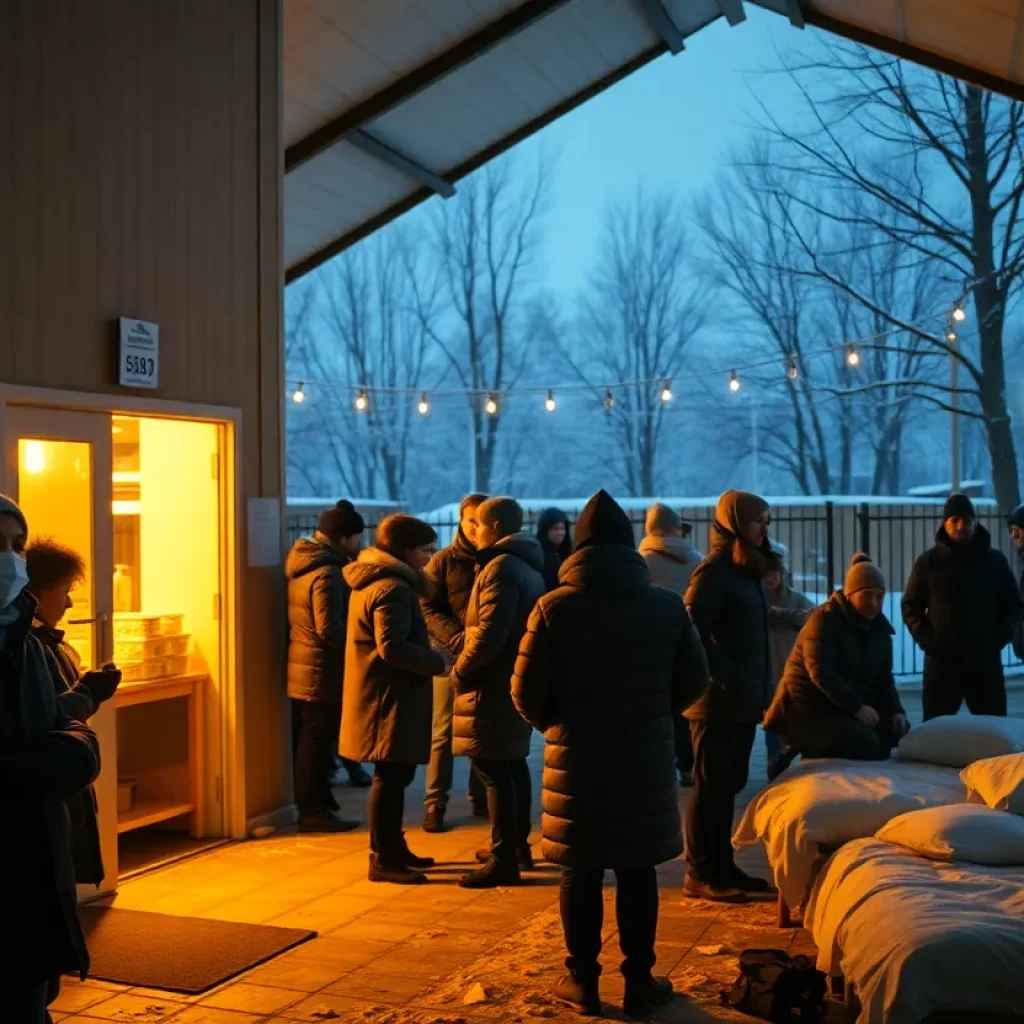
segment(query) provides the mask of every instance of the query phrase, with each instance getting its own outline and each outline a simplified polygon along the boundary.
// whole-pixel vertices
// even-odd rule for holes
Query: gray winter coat
[[[345,673],[340,750],[342,756],[360,762],[428,763],[430,757],[433,689],[430,678],[444,671],[444,658],[430,647],[427,629],[420,606],[420,598],[430,590],[425,577],[405,563],[378,548],[368,548],[343,570],[345,579],[351,589],[345,659]]]
[[[712,551],[694,571],[685,599],[687,607],[704,645],[710,669],[711,682],[707,695],[688,710],[686,717],[750,724],[759,722],[772,697],[773,685],[769,619],[769,603],[763,576],[771,569],[781,567],[781,561],[766,542],[763,548],[755,548],[716,523],[712,525]]]
[[[516,760],[528,756],[532,730],[516,711],[511,699],[511,680],[520,643],[533,607],[546,589],[543,577],[544,553],[538,539],[519,532],[478,553],[480,566],[467,611],[464,647],[451,673],[455,691],[453,753],[491,760]]]
[[[640,542],[639,551],[649,566],[651,583],[666,587],[683,597],[687,591],[692,573],[701,561],[701,556],[687,539],[680,536],[659,536],[648,534]]]
[[[288,589],[289,644],[287,662],[287,694],[292,699],[326,703],[340,703],[342,699],[347,613],[350,591],[341,571],[352,559],[321,539],[299,538],[288,553],[285,565]]]
[[[769,613],[770,636],[772,655],[772,673],[773,685],[777,686],[783,675],[790,654],[795,644],[798,635],[810,613],[815,607],[814,603],[803,594],[790,588],[789,583],[783,583],[780,593],[769,593],[770,606]]]
[[[513,677],[513,699],[521,714],[545,736],[542,806],[543,853],[551,863],[609,868],[645,868],[676,858],[683,850],[675,770],[674,720],[707,689],[708,673],[704,651],[681,599],[666,589],[650,585],[648,568],[638,552],[622,544],[588,546],[570,556],[560,569],[560,587],[540,599],[529,621]]]

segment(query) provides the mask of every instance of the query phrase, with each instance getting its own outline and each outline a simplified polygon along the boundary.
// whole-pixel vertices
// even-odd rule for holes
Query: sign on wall
[[[159,325],[150,322],[121,317],[119,321],[119,384],[123,387],[157,389],[159,381]]]

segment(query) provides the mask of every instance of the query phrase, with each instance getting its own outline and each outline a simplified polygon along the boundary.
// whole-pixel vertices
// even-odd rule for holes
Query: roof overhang
[[[460,179],[660,55],[683,52],[687,38],[721,17],[734,26],[746,18],[743,0],[385,0],[355,4],[348,0],[284,0],[285,278],[290,283],[433,195],[451,197]],[[812,25],[1024,100],[1020,0],[751,0],[755,5],[787,18],[796,27]]]

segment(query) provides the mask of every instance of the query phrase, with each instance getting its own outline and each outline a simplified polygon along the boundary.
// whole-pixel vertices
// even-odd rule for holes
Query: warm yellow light
[[[365,391],[359,391],[359,393],[355,400],[355,407],[357,411],[364,412],[368,407],[368,397]]]
[[[609,388],[604,398],[604,408],[606,411],[610,411],[614,408],[615,402],[614,396]]]
[[[498,405],[496,400],[493,395],[487,397],[485,405],[485,411],[490,415],[496,415],[498,411]]]
[[[139,500],[119,500],[112,500],[112,514],[116,516],[141,515],[142,511],[142,502]]]
[[[728,385],[729,389],[732,393],[736,393],[740,391],[741,387],[741,384],[734,369],[731,373]]]
[[[799,375],[798,367],[793,357],[790,357],[788,363],[788,376],[790,380],[796,380]]]
[[[846,361],[850,367],[856,367],[860,365],[861,359],[860,354],[856,347],[851,345],[847,348]]]
[[[958,301],[954,307],[952,313],[953,320],[957,322],[961,322],[966,321],[967,315],[962,303]]]
[[[549,390],[545,403],[545,408],[547,412],[554,412],[557,406],[557,404],[552,391]]]
[[[46,467],[46,454],[44,442],[36,440],[27,440],[23,442],[22,455],[22,467],[27,473],[37,475],[43,473]]]
[[[300,404],[306,401],[306,397],[304,390],[304,382],[300,380],[292,396],[293,402]]]
[[[138,471],[115,471],[112,472],[112,482],[125,484],[141,482],[141,473]]]
[[[426,416],[429,412],[430,406],[425,392],[421,397],[417,407],[420,415]]]
[[[673,392],[670,384],[666,383],[661,392],[661,401],[665,403],[671,402],[673,397]]]

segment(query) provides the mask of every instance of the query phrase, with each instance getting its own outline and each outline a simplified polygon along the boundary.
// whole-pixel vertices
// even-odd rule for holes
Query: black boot
[[[700,899],[722,903],[743,903],[746,898],[744,892],[738,887],[732,884],[719,885],[705,882],[687,876],[683,888],[683,894],[684,898]]]
[[[489,815],[487,803],[485,799],[475,799],[470,797],[472,816],[478,819],[489,820]]]
[[[410,849],[403,833],[401,843],[402,841],[401,859],[403,864],[410,868],[423,869],[434,867],[436,863],[435,859],[430,857],[419,857],[412,853]]]
[[[348,782],[350,786],[358,788],[367,788],[371,786],[372,782],[372,777],[359,763],[353,763],[351,766],[347,766],[347,772]]]
[[[516,850],[517,863],[521,872],[529,872],[534,870],[535,866],[533,856],[529,844]],[[481,848],[475,852],[475,858],[478,863],[485,864],[491,859],[491,853],[490,848]]]
[[[675,993],[669,978],[649,976],[642,980],[626,981],[623,1005],[623,1010],[626,1016],[634,1018],[646,1018],[658,1007],[671,1001]]]
[[[369,881],[374,882],[408,885],[423,884],[428,881],[427,876],[422,872],[403,864],[389,864],[381,862],[375,855],[371,855],[368,876]]]
[[[495,888],[502,886],[515,886],[521,884],[521,878],[519,868],[515,861],[503,862],[492,857],[480,868],[463,876],[458,883],[460,887],[471,889]]]
[[[350,831],[359,827],[360,823],[357,819],[348,819],[327,810],[322,811],[300,814],[298,821],[298,831],[305,833],[337,833]]]
[[[568,1005],[581,1014],[593,1016],[601,1016],[602,1009],[599,993],[598,976],[580,978],[570,973],[562,977],[553,988],[552,993],[556,999]]]
[[[448,831],[449,827],[445,822],[445,808],[438,804],[434,804],[426,809],[422,827],[424,832],[431,833],[442,833]]]

